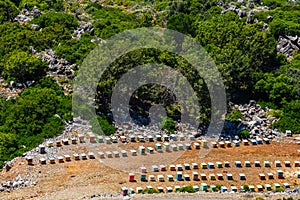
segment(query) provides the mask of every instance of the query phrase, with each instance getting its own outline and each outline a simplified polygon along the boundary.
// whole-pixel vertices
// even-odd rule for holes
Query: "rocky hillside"
[[[228,110],[225,126],[220,139],[263,136],[272,139],[280,138],[280,134],[290,129],[294,135],[300,132],[300,117],[299,113],[300,101],[300,51],[300,5],[297,1],[276,0],[246,1],[198,1],[194,0],[180,1],[128,1],[124,0],[108,1],[45,1],[26,1],[0,0],[0,155],[0,167],[7,162],[32,150],[48,138],[54,138],[71,131],[74,124],[72,105],[73,82],[84,59],[98,45],[105,45],[105,40],[125,30],[143,27],[156,27],[173,29],[192,37],[205,48],[215,63],[223,78],[226,91]],[[106,134],[112,134],[115,130],[110,104],[112,90],[122,74],[135,66],[151,62],[162,63],[182,72],[191,84],[199,99],[201,106],[199,115],[201,123],[199,132],[205,133],[210,117],[210,99],[208,90],[202,78],[195,75],[195,70],[181,57],[154,49],[143,49],[123,55],[111,65],[100,82],[95,99],[95,108],[98,115],[98,121],[104,129]],[[173,94],[164,99],[160,96],[167,93],[164,87],[147,86],[133,95],[131,105],[132,115],[138,123],[142,124],[149,119],[149,107],[160,103],[165,107],[170,124],[165,127],[166,131],[173,132],[175,128],[175,122],[180,116],[180,109]],[[22,180],[21,186],[35,184],[26,178],[20,176],[15,182]]]

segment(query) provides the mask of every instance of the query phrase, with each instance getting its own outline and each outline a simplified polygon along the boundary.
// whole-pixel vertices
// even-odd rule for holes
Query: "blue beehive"
[[[190,170],[190,165],[188,164],[184,164],[184,169],[186,170]]]
[[[257,145],[258,144],[263,144],[263,140],[260,138],[256,138]]]
[[[158,171],[158,166],[154,165],[152,165],[152,171],[154,172],[158,172],[159,170]]]
[[[235,161],[235,166],[238,167],[242,167],[242,163],[239,161]]]
[[[208,168],[210,169],[214,169],[215,168],[214,163],[208,163]]]
[[[257,145],[257,141],[255,139],[251,139],[250,142],[252,145]]]
[[[177,172],[176,175],[176,180],[180,181],[184,179],[183,178],[182,172]]]
[[[197,186],[193,186],[193,190],[194,188],[195,192],[198,192],[199,191],[199,187]]]
[[[43,145],[39,145],[39,150],[40,154],[44,154],[45,152],[45,146]]]
[[[223,186],[221,188],[221,192],[224,193],[224,192],[228,192],[228,191],[227,187]]]
[[[186,143],[185,145],[184,143],[185,149],[190,150],[191,150],[191,145],[188,143]]]

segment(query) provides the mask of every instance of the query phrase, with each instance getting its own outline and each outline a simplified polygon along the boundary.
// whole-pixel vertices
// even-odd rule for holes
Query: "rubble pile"
[[[244,129],[250,131],[250,139],[258,137],[272,139],[279,139],[282,133],[276,129],[271,128],[271,124],[279,120],[267,113],[271,110],[268,108],[261,108],[254,100],[250,100],[249,104],[239,105],[230,105],[232,110],[237,109],[240,111],[243,116],[242,118],[238,119],[239,123],[237,124],[231,122],[225,121],[225,130],[228,130],[222,135],[224,138],[228,137],[234,139],[239,139],[237,135],[239,131]]]
[[[35,186],[37,184],[36,182],[31,180],[29,177],[24,178],[23,179],[21,175],[18,175],[17,177],[10,181],[5,181],[3,180],[0,185],[0,192],[8,191],[8,192],[12,190],[19,189],[26,187]]]
[[[23,8],[20,12],[19,15],[16,16],[14,20],[14,21],[18,21],[20,24],[24,24],[31,21],[35,18],[40,16],[41,15],[42,15],[41,11],[35,6],[33,7],[32,11],[30,11],[29,13],[27,4],[24,4]],[[39,29],[36,24],[34,28],[35,29]]]

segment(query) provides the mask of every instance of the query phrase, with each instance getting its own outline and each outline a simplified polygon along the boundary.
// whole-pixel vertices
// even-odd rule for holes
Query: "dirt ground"
[[[277,142],[273,142],[267,146],[267,144],[252,146],[253,145],[236,147],[211,149],[205,157],[200,157],[200,153],[203,149],[198,150],[194,149],[188,151],[166,152],[143,155],[131,156],[128,150],[133,149],[137,150],[139,146],[154,146],[155,143],[130,143],[126,145],[120,143],[107,145],[97,143],[92,145],[82,144],[65,146],[63,152],[57,151],[61,154],[67,152],[71,155],[72,152],[85,153],[92,151],[97,155],[97,151],[127,150],[129,157],[112,158],[98,159],[100,158],[75,161],[73,159],[69,162],[42,165],[38,164],[36,160],[33,166],[24,165],[24,158],[18,158],[15,163],[13,168],[8,172],[0,172],[1,180],[11,180],[19,174],[37,182],[36,186],[29,187],[0,193],[0,199],[77,199],[90,198],[91,195],[102,193],[120,193],[120,189],[124,187],[136,189],[138,186],[145,188],[149,185],[156,189],[159,186],[165,187],[170,186],[199,185],[203,182],[209,185],[221,184],[225,186],[229,189],[231,185],[240,186],[246,184],[255,186],[259,184],[263,185],[267,183],[273,187],[274,182],[281,185],[285,182],[289,183],[292,188],[300,184],[300,179],[296,177],[296,172],[300,171],[300,167],[294,167],[294,161],[300,161],[299,145],[291,143]],[[170,182],[166,180],[166,174],[172,174],[175,179],[176,171],[156,172],[151,172],[151,165],[170,164],[199,163],[206,162],[219,162],[230,161],[230,168],[201,169],[184,170],[182,174],[189,174],[192,178],[192,171],[207,174],[207,180],[192,181],[178,181]],[[147,168],[147,176],[151,174],[155,175],[156,180],[159,174],[164,175],[166,181],[162,182],[143,182],[139,180],[139,167],[144,166]],[[224,197],[227,199],[232,199],[232,194],[227,195],[218,193],[201,193],[190,195],[196,197],[215,198]],[[160,195],[144,196],[136,195],[132,199],[151,198],[170,198],[169,194],[161,194]],[[209,180],[208,175],[219,173],[223,174],[225,180]],[[266,175],[270,172],[274,174],[274,179],[259,180],[258,174],[263,173]],[[235,199],[255,199],[253,195],[235,194]],[[275,172],[279,169],[284,170],[284,179],[278,179]],[[128,182],[128,172],[135,173],[136,182]],[[233,165],[236,160],[241,161],[243,166],[239,169]],[[244,173],[246,176],[246,180],[239,180],[238,173]],[[271,162],[271,167],[264,167],[262,162],[266,160]],[[281,161],[282,167],[275,167],[274,163],[275,159]],[[233,176],[233,180],[226,180],[226,173],[231,173]],[[254,167],[253,162],[257,160],[261,162],[261,167]],[[245,167],[243,162],[247,160],[251,162],[251,167]],[[284,167],[284,161],[291,161],[291,167]],[[265,194],[254,194],[264,196],[265,199],[272,199],[276,196],[265,196]],[[172,194],[172,198],[177,197],[179,194]]]

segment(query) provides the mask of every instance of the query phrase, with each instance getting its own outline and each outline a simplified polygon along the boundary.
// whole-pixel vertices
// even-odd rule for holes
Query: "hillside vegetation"
[[[281,0],[248,0],[243,3],[226,0],[222,1],[212,0],[182,0],[172,1],[166,0],[132,1],[126,0],[86,1],[57,0],[53,1],[41,0],[0,0],[0,74],[11,87],[21,84],[24,90],[18,96],[9,98],[4,96],[0,98],[0,167],[6,161],[20,155],[39,144],[43,139],[59,135],[63,130],[64,122],[72,119],[72,99],[71,94],[66,94],[53,78],[47,75],[48,67],[47,63],[34,55],[32,49],[39,52],[52,48],[58,57],[66,59],[69,63],[80,65],[89,52],[99,45],[95,40],[103,41],[116,34],[126,30],[142,27],[166,27],[190,36],[203,46],[214,60],[223,78],[226,89],[227,100],[241,105],[251,99],[257,100],[263,107],[267,106],[276,110],[276,117],[281,119],[272,126],[282,131],[289,129],[294,133],[300,133],[300,52],[296,50],[287,56],[277,50],[278,41],[281,37],[292,36],[300,36],[300,2]],[[112,89],[122,74],[135,66],[152,62],[163,63],[182,72],[189,81],[197,93],[201,106],[199,115],[203,124],[208,124],[210,113],[210,100],[208,91],[202,78],[194,75],[195,71],[184,59],[175,55],[154,49],[142,49],[122,56],[110,65],[110,70],[105,72],[104,77],[99,84],[96,99],[100,123],[106,126],[107,135],[115,130],[107,122],[112,123],[110,107],[110,100]],[[148,85],[142,90],[138,90],[133,96],[130,103],[133,111],[133,117],[141,116],[147,119],[150,106],[161,102],[166,107],[168,116],[176,120],[180,117],[179,107],[171,94],[164,99],[160,95],[166,92],[166,88],[155,85]],[[93,28],[76,37],[75,32],[83,23],[90,23]],[[251,18],[244,14],[240,15],[227,9],[233,6],[248,13],[253,10]],[[14,19],[20,14],[29,16],[30,20],[24,21]],[[40,10],[30,15],[25,13],[35,9]],[[73,82],[67,79],[60,82]]]

